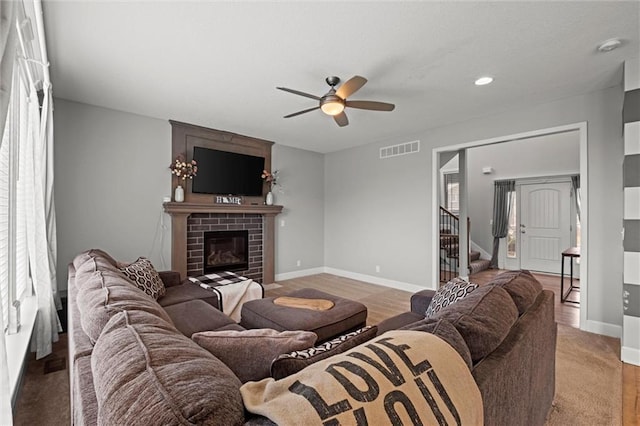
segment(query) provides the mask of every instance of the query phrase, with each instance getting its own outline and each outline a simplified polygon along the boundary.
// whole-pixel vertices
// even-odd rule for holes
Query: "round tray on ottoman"
[[[319,299],[332,301],[334,306],[326,310],[320,310],[283,306],[274,303],[275,297],[253,300],[243,304],[241,316],[241,325],[246,328],[271,328],[279,331],[294,330],[300,330],[311,331],[317,334],[319,343],[331,338],[362,327],[366,325],[367,307],[361,303],[329,294],[313,289],[301,289],[286,295],[290,297],[304,299]]]

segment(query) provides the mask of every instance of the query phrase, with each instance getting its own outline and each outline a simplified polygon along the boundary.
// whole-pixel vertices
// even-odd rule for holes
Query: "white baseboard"
[[[325,272],[325,267],[316,267],[318,268],[313,268],[290,272],[278,274],[275,275],[275,281],[279,281],[297,278],[312,275],[323,273]]]
[[[621,351],[621,360],[626,363],[635,365],[640,367],[640,349],[627,347],[622,346]]]
[[[383,286],[397,289],[413,293],[430,288],[423,287],[413,284],[397,281],[379,277],[362,274],[328,267],[325,267],[323,272],[343,277]]]
[[[597,334],[604,335],[616,338],[622,338],[622,327],[618,325],[600,322],[599,321],[587,320],[585,324],[581,328],[582,330],[590,332]]]

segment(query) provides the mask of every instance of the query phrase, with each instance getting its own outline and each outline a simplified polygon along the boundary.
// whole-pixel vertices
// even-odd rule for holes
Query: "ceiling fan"
[[[355,76],[344,83],[336,90],[335,86],[340,82],[340,78],[335,76],[326,77],[326,83],[330,86],[330,90],[321,97],[295,90],[283,87],[277,87],[277,89],[319,101],[318,106],[300,111],[284,116],[284,118],[289,118],[320,109],[326,114],[332,116],[337,124],[341,127],[348,125],[349,121],[344,111],[345,107],[377,111],[391,111],[395,108],[395,104],[373,101],[346,100],[368,82],[366,78],[359,76]]]

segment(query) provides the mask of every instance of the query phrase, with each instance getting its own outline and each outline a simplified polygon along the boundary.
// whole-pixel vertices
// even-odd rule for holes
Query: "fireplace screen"
[[[244,230],[238,231],[217,231],[204,233],[204,274],[219,271],[236,271],[248,269],[248,231]]]

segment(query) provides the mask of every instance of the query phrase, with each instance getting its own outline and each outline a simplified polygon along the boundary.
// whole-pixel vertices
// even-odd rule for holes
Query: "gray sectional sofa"
[[[170,272],[159,273],[168,291],[157,302],[137,288],[121,273],[115,260],[101,250],[90,250],[77,256],[69,268],[69,347],[72,420],[74,424],[214,424],[225,425],[248,424],[273,424],[267,419],[248,415],[244,408],[240,392],[241,383],[228,366],[189,338],[193,333],[205,330],[240,330],[244,329],[218,310],[209,293],[190,284],[180,284],[178,275]],[[425,320],[424,313],[434,293],[427,291],[417,293],[412,299],[412,311],[387,320],[378,325],[380,334],[390,329],[434,330],[446,322],[458,337],[454,347],[467,361],[482,396],[485,425],[539,425],[544,423],[554,395],[556,329],[553,306],[553,293],[543,290],[534,278],[525,272],[515,272],[497,278],[493,285],[483,286],[439,314],[439,319]]]

